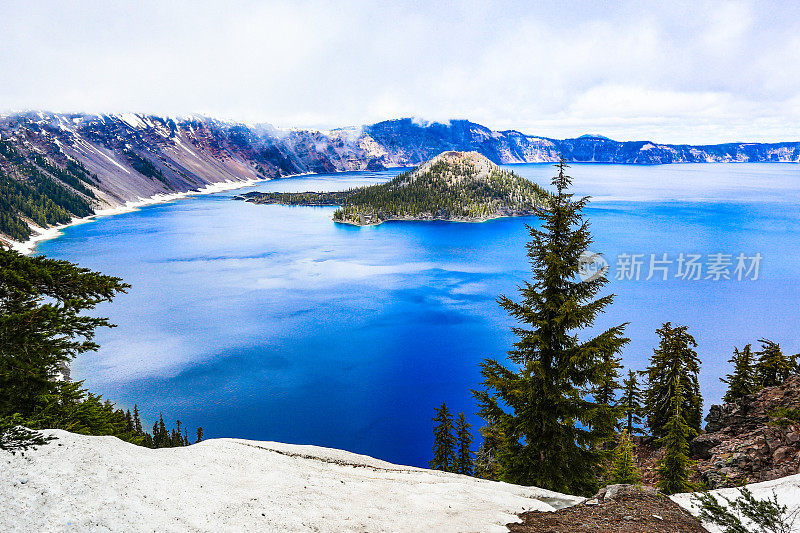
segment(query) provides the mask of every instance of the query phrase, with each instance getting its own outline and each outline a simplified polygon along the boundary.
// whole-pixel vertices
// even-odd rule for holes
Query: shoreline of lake
[[[11,241],[11,248],[25,255],[29,255],[33,253],[39,243],[56,238],[62,235],[62,230],[69,227],[91,222],[98,218],[116,215],[135,211],[142,207],[172,202],[192,196],[213,194],[247,187],[270,180],[272,177],[255,180],[250,179],[238,181],[229,180],[222,182],[211,183],[199,189],[167,194],[159,194],[133,201],[129,201],[121,205],[99,210],[87,217],[75,218],[65,224],[44,228],[31,224],[32,229],[38,233],[23,242]]]

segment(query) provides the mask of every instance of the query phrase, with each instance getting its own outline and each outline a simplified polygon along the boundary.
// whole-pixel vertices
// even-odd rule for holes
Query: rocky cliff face
[[[694,439],[691,446],[693,457],[698,460],[697,468],[701,478],[711,488],[736,486],[745,483],[765,481],[800,473],[800,376],[793,376],[780,386],[766,388],[752,395],[747,396],[734,403],[712,406],[706,420],[706,432]]]
[[[342,134],[328,135],[318,132],[279,132],[269,127],[250,127],[203,118],[176,119],[132,114],[112,115],[64,115],[44,113],[29,113],[0,117],[0,138],[22,153],[35,152],[62,166],[70,159],[77,160],[99,179],[97,186],[104,202],[114,204],[154,194],[190,190],[200,186],[223,181],[252,179],[310,172],[330,172],[369,168],[370,161]],[[0,159],[0,169],[13,176],[15,172],[13,161]]]
[[[312,172],[329,172],[384,168],[362,150],[351,132],[341,130],[327,134],[313,131],[280,132],[268,126],[251,127],[204,118],[177,119],[133,114],[107,115],[26,113],[0,116],[0,242],[22,241],[46,228],[105,209],[154,197],[197,190],[223,182],[235,182]]]

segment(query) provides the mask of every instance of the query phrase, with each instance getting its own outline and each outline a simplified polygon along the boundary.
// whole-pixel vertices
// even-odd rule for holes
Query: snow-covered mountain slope
[[[780,504],[788,507],[788,512],[796,516],[800,507],[800,474],[798,474],[773,480],[745,485],[756,499],[762,500],[772,498],[775,494]],[[693,502],[692,493],[674,494],[671,499],[695,515],[699,513]],[[737,488],[727,488],[710,491],[713,495],[717,496],[720,503],[725,503],[719,496],[732,500],[736,499],[740,495]],[[722,530],[714,526],[704,524],[711,533],[722,533]],[[800,532],[800,519],[794,521],[792,532]]]
[[[396,465],[360,455],[327,448],[230,439],[209,440],[189,447],[153,450],[134,446],[112,437],[89,437],[51,429],[57,440],[24,455],[0,454],[0,532],[117,531],[121,532],[356,531],[424,531],[429,532],[506,531],[504,524],[518,520],[516,513],[533,509],[550,510],[576,504],[584,499],[541,489],[475,479],[465,476]]]
[[[619,142],[600,136],[584,136],[574,139],[549,139],[513,131],[496,131],[465,120],[423,124],[410,119],[389,120],[361,127],[327,131],[307,130],[279,130],[268,125],[248,125],[202,117],[163,117],[132,113],[96,115],[31,112],[0,115],[0,193],[12,201],[0,203],[0,241],[21,243],[44,230],[96,212],[107,212],[132,204],[147,203],[168,196],[219,186],[243,185],[253,180],[307,173],[323,173],[414,166],[446,151],[477,152],[494,163],[555,162],[563,155],[568,161],[643,164],[708,162],[800,161],[800,142],[772,143],[733,143],[705,146],[659,144],[647,141]]]

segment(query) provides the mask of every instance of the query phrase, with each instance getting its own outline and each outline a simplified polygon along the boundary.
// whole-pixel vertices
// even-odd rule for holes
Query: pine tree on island
[[[667,423],[674,415],[675,408],[672,404],[677,394],[676,383],[680,384],[682,403],[680,411],[684,421],[695,433],[700,431],[702,411],[702,397],[700,393],[698,377],[700,368],[700,361],[694,348],[697,344],[694,338],[688,332],[688,326],[674,326],[668,322],[656,331],[660,338],[659,345],[655,350],[648,367],[645,371],[648,381],[645,397],[645,409],[647,413],[647,423],[654,437],[664,437],[667,431]]]
[[[203,429],[202,427],[198,427],[196,431],[196,439],[195,443],[197,443],[202,442],[203,438]]]
[[[433,459],[429,463],[431,469],[441,470],[451,472],[455,472],[457,467],[456,446],[456,439],[454,435],[454,430],[453,417],[444,401],[439,408],[435,408],[435,415],[432,420],[435,422],[434,431]]]
[[[622,394],[618,404],[622,412],[623,417],[625,421],[625,429],[629,436],[633,436],[636,432],[642,433],[641,429],[643,408],[642,404],[643,398],[643,394],[638,382],[638,373],[632,370],[628,370],[628,377],[623,379]]]
[[[457,446],[456,469],[457,473],[467,475],[472,475],[474,467],[473,462],[472,453],[470,449],[473,439],[472,435],[470,431],[471,425],[467,421],[464,412],[460,412],[456,422],[455,428],[457,441]]]
[[[779,344],[767,339],[759,339],[758,342],[762,344],[762,349],[754,354],[759,357],[755,367],[759,387],[768,387],[780,385],[795,371],[795,366],[790,358],[784,355]]]
[[[636,467],[632,441],[627,430],[624,428],[619,437],[619,442],[614,451],[611,470],[609,480],[611,484],[638,484],[641,480],[641,475]]]
[[[734,353],[729,362],[735,366],[732,374],[728,374],[725,378],[720,378],[720,381],[728,384],[728,389],[723,398],[724,402],[730,403],[755,392],[759,389],[751,344],[747,344],[741,351],[734,346]]]
[[[675,376],[670,388],[673,392],[670,401],[669,416],[664,426],[663,436],[657,441],[665,447],[665,453],[662,459],[658,462],[657,469],[659,477],[658,487],[663,492],[667,494],[692,491],[696,488],[694,484],[689,482],[692,467],[694,463],[689,457],[690,449],[689,442],[699,433],[687,423],[684,411],[685,399],[682,380]]]
[[[597,447],[605,439],[604,430],[591,426],[598,415],[598,404],[589,392],[608,383],[608,359],[615,357],[628,340],[623,335],[625,324],[611,328],[586,341],[579,340],[577,331],[590,327],[599,313],[612,303],[613,295],[596,297],[607,282],[604,276],[595,276],[583,282],[578,278],[580,257],[592,243],[589,226],[582,212],[590,199],[574,200],[568,191],[572,180],[566,173],[567,166],[562,157],[552,183],[556,191],[547,209],[540,214],[542,229],[528,227],[532,238],[527,247],[534,278],[520,287],[521,303],[504,296],[499,297],[499,304],[523,325],[511,329],[518,338],[509,354],[510,363],[506,366],[491,358],[481,364],[484,390],[474,391],[482,416],[495,424],[504,441],[498,452],[500,480],[575,494],[592,494],[598,487],[597,472],[608,454]]]

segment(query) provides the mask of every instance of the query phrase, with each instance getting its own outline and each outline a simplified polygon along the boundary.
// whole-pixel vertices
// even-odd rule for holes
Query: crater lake
[[[402,464],[426,466],[431,454],[433,409],[445,401],[453,412],[465,411],[476,435],[481,423],[470,390],[480,386],[479,362],[487,357],[503,359],[514,338],[509,329],[514,323],[495,302],[500,293],[518,299],[517,287],[531,276],[525,248],[535,217],[497,219],[482,223],[394,222],[364,228],[333,223],[333,208],[257,205],[231,199],[245,191],[330,191],[386,181],[401,170],[287,177],[224,193],[196,196],[66,228],[59,238],[38,244],[37,252],[124,278],[133,288],[96,310],[119,326],[99,333],[100,351],[80,356],[72,365],[72,377],[126,409],[136,405],[150,426],[162,412],[169,427],[176,418],[191,429],[202,425],[206,437],[237,437],[342,448]],[[781,343],[786,353],[797,354],[800,311],[800,164],[691,164],[656,166],[573,164],[574,192],[594,197],[586,212],[594,239],[591,250],[602,254],[609,267],[607,291],[616,294],[615,302],[597,322],[597,329],[625,322],[631,342],[622,353],[625,368],[644,369],[657,341],[655,331],[664,321],[687,325],[698,342],[705,407],[720,402],[732,349],[765,337]],[[506,167],[548,188],[552,164],[525,164]],[[686,259],[699,255],[700,279],[685,275]],[[749,271],[736,270],[740,255]]]

